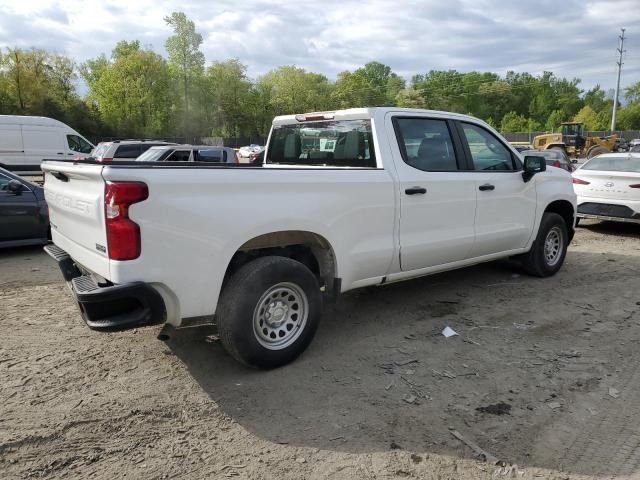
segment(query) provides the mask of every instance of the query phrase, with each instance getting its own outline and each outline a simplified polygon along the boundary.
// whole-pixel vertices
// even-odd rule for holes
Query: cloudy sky
[[[219,0],[215,1],[183,0],[154,1],[150,0],[0,0],[0,47],[41,47],[72,55],[78,62],[110,51],[119,39],[136,39],[165,56],[164,41],[171,33],[162,18],[173,11],[184,11],[205,39],[202,48],[208,61],[237,57],[248,66],[249,75],[254,78],[277,66],[292,64],[325,74],[333,80],[340,71],[356,68],[371,60],[383,62],[405,77],[435,69],[477,70],[504,73],[508,70],[526,71],[536,74],[548,69],[560,76],[582,78],[584,89],[599,83],[605,88],[615,87],[617,37],[620,27],[628,27],[622,86],[640,81],[640,10],[638,0],[394,0],[312,0]]]

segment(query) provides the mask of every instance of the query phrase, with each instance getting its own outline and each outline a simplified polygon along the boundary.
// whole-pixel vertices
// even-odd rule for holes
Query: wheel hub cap
[[[309,307],[306,294],[298,285],[287,282],[281,282],[267,289],[259,299],[253,314],[253,327],[256,340],[264,347],[271,350],[279,350],[288,347],[298,339],[306,325]]]
[[[544,251],[545,262],[550,266],[555,265],[559,260],[561,256],[563,247],[563,238],[562,231],[557,227],[553,227],[548,233],[545,240]]]

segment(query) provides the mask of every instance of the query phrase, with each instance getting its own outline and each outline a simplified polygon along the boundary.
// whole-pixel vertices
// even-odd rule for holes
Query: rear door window
[[[446,120],[422,118],[396,118],[395,123],[396,133],[400,149],[405,163],[419,170],[426,171],[458,171],[458,163],[451,135]]]
[[[170,156],[166,158],[166,161],[171,162],[188,162],[190,159],[191,151],[189,150],[175,150]]]
[[[200,149],[196,152],[195,159],[197,161],[205,162],[226,163],[226,152],[222,150],[216,149]]]
[[[136,158],[140,155],[141,151],[140,145],[134,144],[127,145],[119,145],[113,158]]]
[[[376,168],[376,161],[370,120],[336,120],[334,121],[321,121],[287,125],[277,125],[273,128],[267,153],[266,163],[275,164],[307,165],[337,167]]]

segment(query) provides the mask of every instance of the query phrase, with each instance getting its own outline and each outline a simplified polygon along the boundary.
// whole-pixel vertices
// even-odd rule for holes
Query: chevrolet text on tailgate
[[[545,278],[559,271],[574,231],[576,200],[569,173],[546,165],[543,157],[522,157],[486,123],[462,114],[394,108],[368,108],[275,117],[262,165],[221,165],[169,162],[140,162],[44,161],[45,190],[50,209],[53,242],[45,250],[56,259],[88,325],[95,329],[120,329],[164,322],[176,327],[209,318],[216,322],[222,343],[234,358],[253,367],[270,368],[286,364],[303,352],[312,340],[322,315],[323,303],[346,291],[370,285],[380,285],[506,257],[517,257],[527,273]]]

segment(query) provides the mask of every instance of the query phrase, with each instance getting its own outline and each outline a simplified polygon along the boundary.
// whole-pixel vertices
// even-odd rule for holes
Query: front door
[[[493,133],[481,126],[471,123],[459,122],[459,130],[468,156],[472,161],[474,170],[473,177],[477,194],[477,201],[475,225],[475,241],[470,257],[479,257],[490,254],[508,251],[525,247],[531,235],[536,216],[536,198],[535,181],[524,182],[520,160]]]
[[[443,118],[388,116],[388,128],[393,128],[398,143],[391,142],[399,183],[400,222],[399,226],[400,262],[403,271],[407,271],[450,263],[468,258],[474,241],[474,223],[476,203],[475,179],[472,172],[464,171],[464,156],[459,142],[455,141],[452,132],[454,124]]]
[[[39,209],[35,196],[30,190],[26,189],[17,194],[8,191],[8,184],[12,179],[4,175],[0,174],[0,241],[24,240],[28,239],[37,238],[42,235],[42,228],[40,224]]]

